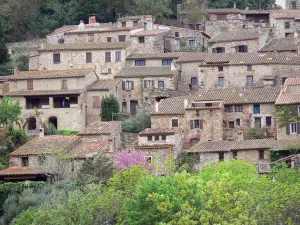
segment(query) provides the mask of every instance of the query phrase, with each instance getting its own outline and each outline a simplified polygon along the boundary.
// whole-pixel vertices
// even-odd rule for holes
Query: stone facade
[[[286,8],[284,9],[291,10],[300,10],[300,1],[298,0],[288,0],[284,1],[286,2]]]
[[[136,37],[136,36],[131,37],[132,46],[131,47],[132,52],[137,53],[160,53],[164,52],[165,48],[165,34],[163,33],[159,34],[146,36],[140,36]],[[142,42],[141,43],[140,38],[144,38],[144,42]]]

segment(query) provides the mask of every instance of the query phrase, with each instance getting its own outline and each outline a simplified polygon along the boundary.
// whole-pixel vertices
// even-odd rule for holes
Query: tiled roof
[[[300,77],[294,77],[292,78],[287,78],[285,81],[284,86],[295,86],[300,85]]]
[[[169,30],[157,29],[155,30],[145,30],[137,32],[138,33],[131,34],[132,37],[149,36],[153,36],[161,34],[167,32],[169,32]]]
[[[284,89],[280,92],[279,96],[278,96],[275,104],[277,105],[294,104],[299,104],[300,102],[300,93],[291,93],[287,92],[288,90],[288,86],[300,86],[300,79],[299,77],[296,77],[292,78],[287,78],[284,84]]]
[[[45,169],[47,168],[37,167],[11,167],[0,171],[0,176],[9,176],[26,175],[40,175],[50,172]]]
[[[98,80],[96,81],[86,89],[89,91],[104,90],[110,90],[110,89],[115,87],[116,86],[121,83],[121,80],[117,79],[113,79],[115,80]]]
[[[12,156],[24,156],[29,155],[50,154],[55,153],[55,152],[60,150],[64,150],[70,147],[79,138],[76,136],[66,136],[55,135],[51,136],[37,137],[32,139],[28,142],[11,153],[9,154]]]
[[[223,32],[212,37],[209,41],[210,42],[216,42],[214,43],[223,42],[242,41],[247,40],[254,40],[258,39],[260,35],[259,34],[258,32],[249,30],[240,30],[238,31],[233,31]]]
[[[146,135],[164,134],[174,134],[180,131],[179,129],[173,128],[147,128],[138,134],[141,136]]]
[[[270,16],[271,16],[277,19],[292,19],[299,18],[300,10],[271,10],[270,12]]]
[[[208,53],[196,52],[191,52],[187,53],[182,54],[182,56],[178,59],[177,63],[184,63],[199,62],[203,62],[209,55]]]
[[[169,53],[155,53],[133,54],[129,55],[126,59],[128,60],[141,59],[171,59],[175,58],[174,59],[178,58],[184,54],[183,52],[171,52]]]
[[[297,51],[298,47],[299,45],[300,47],[300,40],[293,37],[288,37],[284,38],[273,38],[272,40],[259,50],[259,52],[278,51],[276,52],[287,51]]]
[[[205,63],[209,64],[218,63],[228,63],[233,59],[236,57],[237,57],[245,53],[212,53],[214,54],[209,54],[205,59]]]
[[[229,152],[232,147],[236,143],[232,141],[209,141],[207,142],[201,142],[197,143],[193,148],[192,146],[191,152],[199,152],[203,153],[218,152]]]
[[[147,144],[140,144],[137,146],[136,147],[137,149],[141,149],[145,148],[154,150],[159,149],[168,149],[174,146],[173,144],[168,144],[163,143],[159,144],[155,144],[151,145]]]
[[[205,12],[209,14],[237,14],[242,13],[242,10],[235,8],[219,8],[215,9],[207,9]]]
[[[106,150],[109,150],[109,144],[107,141],[104,141],[100,142],[80,142],[79,144],[72,148],[70,152],[69,153],[73,155],[76,158],[87,158],[92,156],[100,152],[102,152]]]
[[[134,29],[136,29],[139,27],[114,27],[110,28],[108,23],[108,26],[106,27],[101,26],[91,27],[86,27],[83,29],[78,29],[66,32],[65,34],[67,35],[78,34],[95,33],[115,32],[126,31],[130,31]]]
[[[44,48],[40,48],[39,51],[53,51],[58,50],[56,51],[73,50],[100,50],[119,49],[124,49],[130,46],[130,42],[104,42],[102,43],[78,43],[66,44],[48,45],[44,45]]]
[[[153,17],[150,15],[139,15],[135,16],[127,16],[119,18],[118,21],[122,21],[133,20],[141,20],[143,18],[148,16],[149,17]]]
[[[70,69],[68,70],[51,70],[33,71],[19,72],[19,73],[9,76],[7,76],[8,79],[13,80],[32,79],[46,79],[59,78],[78,77],[84,77],[91,73],[94,70],[92,69]]]
[[[72,30],[77,29],[78,25],[65,25],[65,26],[55,29],[53,33],[57,33],[64,32]]]
[[[235,145],[230,149],[233,150],[238,150],[263,149],[267,149],[271,148],[276,145],[277,140],[271,139],[255,139],[251,140],[244,140],[236,142],[235,141]]]
[[[43,95],[46,96],[63,95],[79,95],[84,91],[81,89],[62,89],[58,90],[24,90],[14,91],[10,91],[5,95],[9,96],[39,96]]]
[[[112,121],[106,122],[98,120],[90,124],[77,135],[87,135],[106,134],[112,134],[112,133],[121,129],[121,121]]]
[[[114,77],[135,77],[154,76],[170,76],[174,74],[175,72],[170,70],[172,69],[169,67],[125,67],[121,69],[121,71]]]

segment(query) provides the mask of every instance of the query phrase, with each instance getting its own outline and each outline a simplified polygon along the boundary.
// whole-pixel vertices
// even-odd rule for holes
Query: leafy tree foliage
[[[5,32],[3,28],[2,22],[0,19],[0,64],[3,63],[5,63],[8,59],[8,51],[6,45],[6,41]]]
[[[57,135],[59,133],[54,125],[51,123],[47,126],[44,122],[42,125],[42,126],[44,130],[44,135]]]
[[[108,96],[103,96],[101,100],[101,120],[104,121],[111,121],[113,118],[113,113],[119,113],[119,104],[117,98],[113,95],[112,94]]]
[[[146,128],[150,128],[151,126],[151,116],[145,111],[139,111],[132,119],[126,120],[122,123],[122,130],[123,132],[138,133],[145,129]]]
[[[18,120],[21,113],[22,106],[21,108],[20,103],[18,100],[15,104],[9,97],[4,97],[1,103],[0,104],[0,123],[3,124],[7,125],[10,124],[14,124]]]
[[[24,55],[19,56],[16,60],[16,65],[20,71],[28,71],[29,69],[29,60],[28,56]]]
[[[173,13],[171,3],[173,2],[170,0],[154,0],[150,1],[146,0],[135,0],[134,2],[134,6],[133,13],[136,15],[151,15],[155,18],[162,17],[166,17],[172,14]]]
[[[29,137],[27,133],[22,129],[16,129],[10,124],[7,128],[5,134],[6,132],[7,141],[6,139],[7,150],[10,152],[14,151],[14,150],[23,145],[27,142],[29,141]]]

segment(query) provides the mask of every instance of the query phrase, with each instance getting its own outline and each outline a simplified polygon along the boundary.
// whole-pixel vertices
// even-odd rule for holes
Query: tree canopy
[[[114,114],[112,113],[116,113],[116,114],[120,112],[119,110],[119,103],[117,99],[114,95],[110,94],[112,95],[107,96],[103,96],[101,100],[101,120],[104,121],[111,121],[115,119]]]

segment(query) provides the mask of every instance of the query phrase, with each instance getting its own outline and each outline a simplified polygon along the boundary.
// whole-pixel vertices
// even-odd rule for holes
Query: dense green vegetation
[[[145,111],[138,111],[136,115],[132,118],[124,121],[122,124],[122,131],[125,132],[134,133],[138,133],[145,129],[146,128],[150,128],[151,126],[151,118],[150,114]]]
[[[107,96],[106,95],[101,98],[101,109],[100,116],[102,121],[111,121],[115,120],[118,115],[120,111],[120,108],[119,103],[116,97],[112,94]]]

